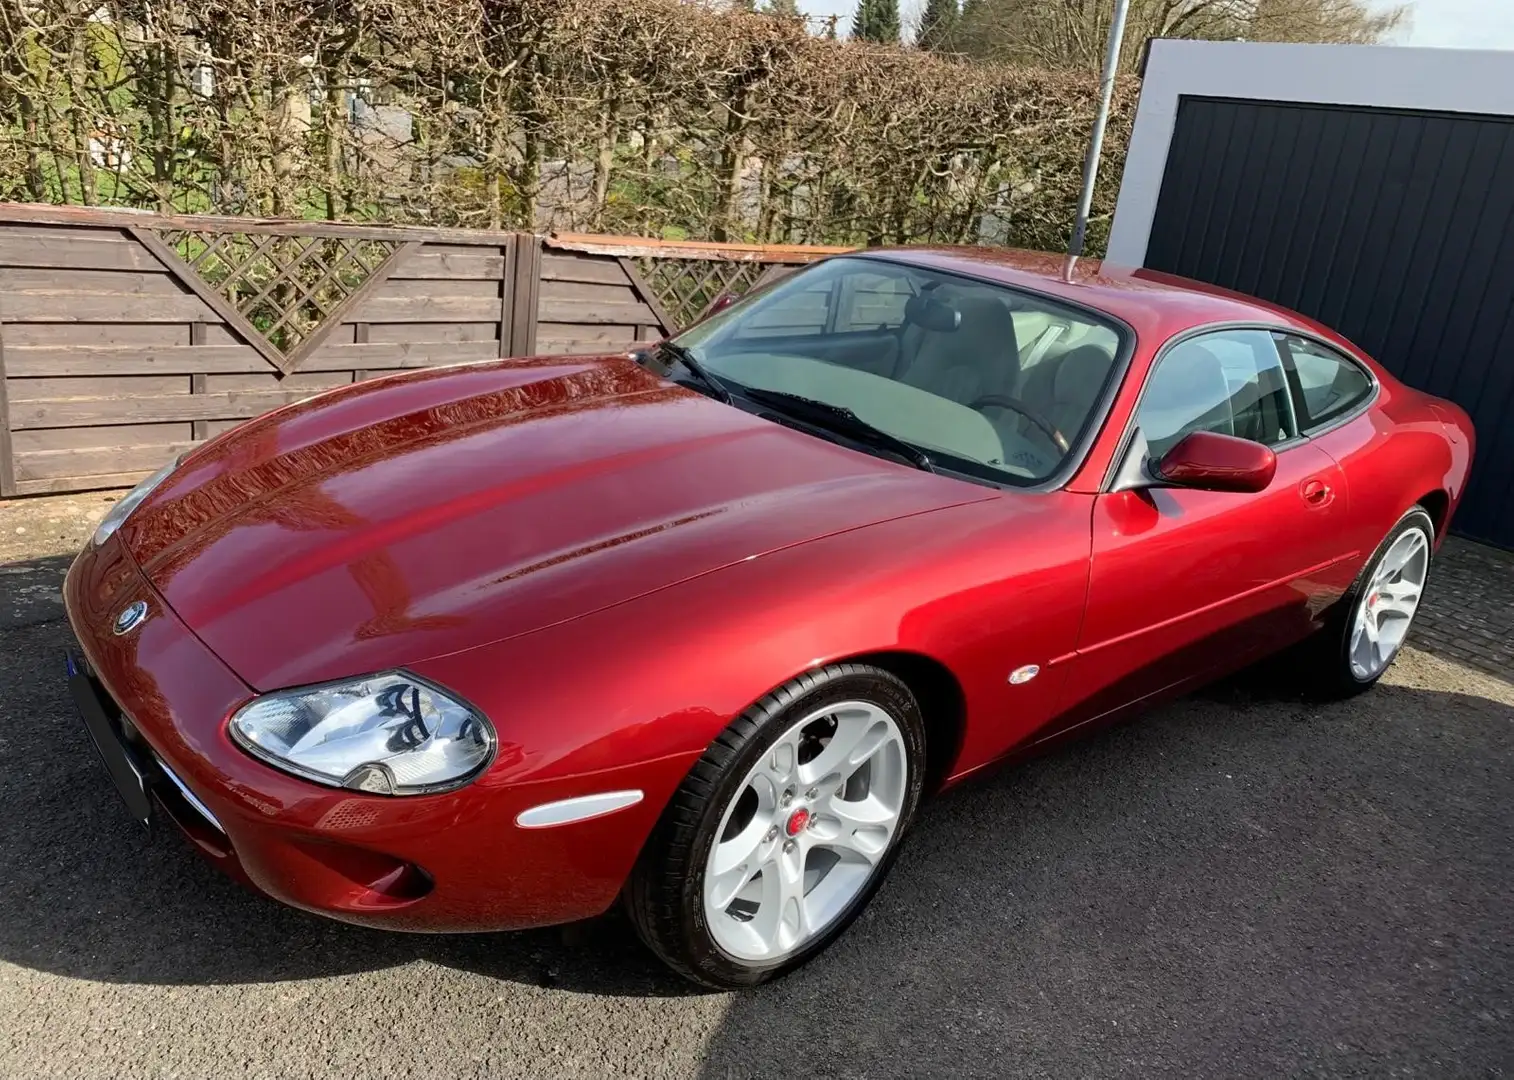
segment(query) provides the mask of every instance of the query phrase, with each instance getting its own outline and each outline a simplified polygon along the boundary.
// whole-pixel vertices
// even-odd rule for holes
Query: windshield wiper
[[[930,472],[936,471],[931,458],[917,446],[870,424],[848,408],[796,394],[746,386],[741,392],[743,396],[757,403],[768,406],[789,417],[866,445],[901,456],[918,468]]]
[[[693,375],[695,379],[710,391],[710,396],[726,404],[731,404],[732,400],[731,392],[696,358],[688,348],[671,341],[662,341],[657,347],[657,351],[665,353],[680,363]]]

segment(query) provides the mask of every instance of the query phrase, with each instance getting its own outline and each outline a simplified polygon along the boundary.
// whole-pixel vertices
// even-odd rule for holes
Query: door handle
[[[1305,503],[1312,507],[1318,508],[1327,505],[1333,498],[1333,489],[1323,481],[1318,479],[1310,479],[1301,484],[1300,493]]]

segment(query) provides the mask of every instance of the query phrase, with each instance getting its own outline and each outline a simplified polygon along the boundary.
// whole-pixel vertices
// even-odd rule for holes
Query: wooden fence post
[[[534,234],[517,234],[515,238],[514,279],[513,293],[514,303],[511,324],[512,335],[507,355],[514,356],[532,355],[537,349],[537,328],[542,266],[542,239]]]
[[[503,259],[503,270],[500,283],[500,306],[498,336],[500,357],[508,357],[512,351],[514,314],[518,279],[517,262],[519,242],[519,234],[510,234],[500,248]]]
[[[196,321],[190,324],[190,346],[204,346],[206,342],[206,324],[202,321]],[[208,375],[203,372],[191,373],[191,395],[202,395],[208,393]],[[191,437],[196,442],[202,442],[208,438],[208,421],[198,418],[191,423]]]
[[[14,459],[12,447],[9,406],[6,386],[5,337],[4,320],[0,317],[0,498],[16,495]]]

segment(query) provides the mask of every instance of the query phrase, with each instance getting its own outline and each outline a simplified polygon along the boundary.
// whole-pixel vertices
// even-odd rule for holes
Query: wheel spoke
[[[1395,614],[1393,618],[1380,621],[1379,627],[1378,652],[1383,666],[1390,662],[1405,640],[1410,622],[1408,618]]]
[[[743,862],[720,875],[708,876],[706,882],[708,917],[712,919],[726,917],[729,909],[740,893],[761,870],[761,866]]]
[[[1406,616],[1412,616],[1417,608],[1421,593],[1420,587],[1409,581],[1403,580],[1395,582],[1386,583],[1379,587],[1379,607]]]
[[[767,821],[758,817],[737,836],[716,845],[706,879],[706,899],[712,915],[725,912],[741,891],[761,870],[778,842],[770,836],[771,828]]]
[[[1364,622],[1364,626],[1367,654],[1366,670],[1368,674],[1375,674],[1383,665],[1383,658],[1379,627],[1376,614],[1372,612],[1366,612]]]
[[[1400,573],[1412,560],[1428,549],[1423,534],[1417,531],[1411,531],[1405,533],[1394,545],[1385,558],[1380,573],[1385,570],[1390,575]]]
[[[802,784],[813,786],[818,784],[839,787],[890,738],[890,727],[883,720],[866,713],[839,710],[835,715],[836,728],[828,743],[818,756],[799,767],[797,776]]]
[[[870,864],[876,863],[886,849],[897,819],[897,810],[891,808],[876,796],[871,794],[860,800],[846,800],[833,797],[818,805],[812,832],[815,844],[833,849],[844,857],[859,856]]]
[[[768,954],[779,954],[789,951],[808,937],[811,930],[807,914],[804,890],[805,847],[793,842],[780,847],[762,869],[761,895],[758,909],[749,926]]]
[[[1375,626],[1371,614],[1363,610],[1359,616],[1354,629],[1349,652],[1354,673],[1359,677],[1365,679],[1375,676],[1378,662],[1374,644]]]
[[[1378,571],[1379,579],[1385,579],[1397,573],[1401,570],[1412,554],[1412,547],[1401,538],[1390,550],[1386,555]]]
[[[760,861],[758,854],[768,828],[768,822],[754,818],[752,822],[736,836],[716,844],[710,871],[718,876],[723,876],[745,864],[753,864],[754,875]]]
[[[780,790],[795,784],[798,765],[798,732],[793,732],[776,742],[764,758],[760,768],[775,788]]]
[[[1366,622],[1366,634],[1369,651],[1369,670],[1374,673],[1385,666],[1379,623],[1376,615],[1369,613]]]

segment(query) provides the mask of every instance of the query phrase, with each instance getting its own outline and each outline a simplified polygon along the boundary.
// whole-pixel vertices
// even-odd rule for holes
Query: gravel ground
[[[564,931],[457,937],[388,936],[289,911],[224,882],[171,833],[145,837],[127,822],[65,695],[60,656],[67,634],[56,592],[67,558],[106,504],[95,494],[0,506],[0,776],[0,1075],[11,1076],[877,1076],[1501,1076],[1514,1062],[1514,685],[1419,651],[1407,651],[1380,688],[1350,703],[1317,708],[1275,691],[1285,680],[1255,673],[930,804],[874,906],[827,956],[784,982],[744,995],[697,994],[659,970],[615,917]]]

